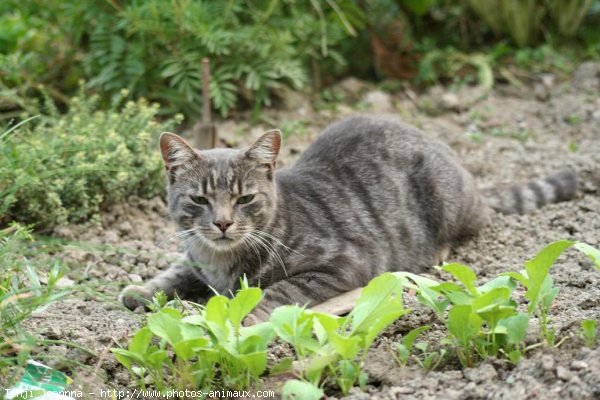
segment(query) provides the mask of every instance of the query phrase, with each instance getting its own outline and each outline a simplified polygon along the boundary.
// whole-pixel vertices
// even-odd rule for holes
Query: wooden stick
[[[363,288],[361,287],[345,293],[330,299],[311,308],[311,310],[319,312],[332,314],[337,315],[345,315],[351,311]]]
[[[201,121],[194,126],[195,146],[200,149],[206,149],[216,147],[218,141],[216,128],[212,122],[211,113],[210,86],[210,63],[209,59],[205,58],[202,61],[201,71],[202,77],[202,112]]]

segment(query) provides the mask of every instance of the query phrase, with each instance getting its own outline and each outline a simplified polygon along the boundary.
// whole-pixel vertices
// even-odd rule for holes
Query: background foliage
[[[0,135],[0,191],[4,194],[0,200],[0,223],[17,220],[23,223],[34,224],[37,229],[52,227],[70,222],[80,222],[96,215],[102,205],[110,204],[136,194],[146,197],[155,196],[163,190],[163,172],[162,161],[155,147],[158,133],[172,127],[175,120],[162,123],[154,121],[159,105],[150,105],[142,100],[138,102],[128,101],[123,104],[122,96],[115,97],[110,107],[102,112],[97,109],[98,96],[86,98],[82,91],[79,96],[72,98],[68,113],[60,114],[51,100],[47,99],[35,114],[42,116],[24,124],[17,130]]]
[[[580,55],[599,56],[600,0],[380,0],[336,0],[299,2],[290,0],[249,1],[155,0],[104,0],[76,1],[4,0],[0,6],[0,110],[5,119],[21,106],[15,96],[39,95],[39,85],[44,84],[49,95],[64,107],[77,88],[77,81],[85,78],[88,88],[100,93],[105,101],[125,87],[133,98],[144,96],[163,105],[162,113],[182,113],[195,117],[200,109],[200,64],[203,57],[211,59],[213,76],[210,89],[214,107],[224,116],[233,108],[259,108],[275,99],[283,87],[298,89],[312,85],[316,88],[349,74],[370,78],[416,79],[424,81],[461,77],[472,72],[476,75],[482,60],[493,68],[499,60],[512,61],[519,49],[543,44],[557,50],[576,49]],[[540,61],[532,57],[524,57],[534,63]]]

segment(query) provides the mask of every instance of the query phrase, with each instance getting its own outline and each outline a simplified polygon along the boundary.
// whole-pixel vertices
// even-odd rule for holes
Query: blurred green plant
[[[31,316],[33,312],[40,311],[49,304],[58,300],[68,294],[67,290],[57,288],[56,284],[62,275],[62,265],[57,261],[53,262],[50,267],[43,268],[36,264],[25,256],[25,243],[33,241],[29,228],[14,223],[0,231],[0,377],[8,377],[8,382],[2,383],[10,383],[16,374],[15,367],[24,366],[30,355],[40,344],[39,338],[30,334],[23,328],[22,323]]]
[[[134,195],[149,198],[163,192],[162,163],[156,147],[157,135],[181,121],[181,117],[163,122],[155,122],[158,105],[149,105],[145,100],[125,102],[126,90],[114,98],[108,110],[98,111],[98,96],[88,96],[82,89],[78,96],[70,100],[69,110],[62,115],[48,97],[39,106],[27,105],[29,114],[44,114],[13,129],[6,129],[0,139],[0,225],[14,220],[24,224],[35,224],[35,229],[46,229],[70,222],[84,221],[99,213],[100,208]]]
[[[274,91],[283,86],[301,88],[308,82],[310,70],[315,77],[328,62],[345,63],[336,48],[340,41],[356,33],[355,28],[362,24],[361,9],[352,0],[336,0],[299,2],[284,0],[250,2],[234,1],[159,0],[139,1],[74,1],[50,2],[41,7],[33,0],[17,1],[9,0],[13,10],[0,17],[8,24],[0,29],[0,53],[26,55],[32,53],[50,57],[60,45],[62,59],[77,66],[66,70],[66,79],[86,77],[89,86],[110,95],[126,87],[134,97],[143,96],[165,105],[163,112],[183,112],[191,116],[199,113],[201,101],[201,59],[210,58],[212,71],[210,93],[214,107],[225,115],[241,101],[257,108],[270,103]],[[30,69],[42,65],[42,74],[51,74],[53,62],[43,57],[23,71],[5,66],[11,73],[0,72],[0,79],[13,88],[24,83],[31,74]],[[26,42],[31,35],[42,46],[47,46],[53,51],[14,45]],[[38,34],[41,21],[50,30],[52,41]],[[37,82],[46,81],[43,76]]]
[[[568,37],[574,36],[592,4],[592,0],[547,0],[543,1],[533,0],[467,0],[470,6],[496,34],[508,34],[519,47],[535,44],[545,28],[544,24],[546,15],[559,34]]]

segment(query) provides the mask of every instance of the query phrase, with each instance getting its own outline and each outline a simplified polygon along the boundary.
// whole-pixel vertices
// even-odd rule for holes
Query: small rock
[[[56,282],[56,287],[61,288],[66,288],[75,285],[75,281],[63,276]]]
[[[143,280],[141,276],[137,274],[128,274],[128,276],[129,280],[133,283],[139,283],[143,282]]]
[[[570,380],[573,375],[573,373],[567,369],[561,366],[558,366],[556,372],[559,379],[566,381]]]
[[[118,227],[119,233],[123,236],[128,236],[133,232],[133,228],[130,222],[128,221],[123,221]]]
[[[447,110],[456,111],[460,111],[461,109],[460,102],[458,97],[455,93],[449,92],[447,92],[442,95],[440,99],[440,103],[441,107]]]
[[[285,109],[289,111],[296,111],[301,116],[306,116],[312,112],[311,102],[307,95],[299,91],[295,90],[285,87],[284,87],[278,92],[281,98]]]
[[[581,370],[588,369],[589,366],[588,365],[585,361],[576,360],[572,362],[570,366],[572,370]]]
[[[495,379],[498,375],[496,371],[492,365],[488,364],[484,364],[477,368],[469,368],[464,371],[465,378],[472,382],[481,383],[479,382],[489,381]]]
[[[369,107],[372,112],[381,113],[393,112],[394,111],[390,95],[382,91],[378,90],[368,91],[364,97],[364,101]]]
[[[415,389],[410,387],[405,386],[401,386],[399,387],[394,387],[390,388],[389,393],[395,398],[400,398],[399,395],[403,395],[415,393]]]
[[[354,96],[365,90],[369,85],[363,81],[353,77],[349,77],[340,82],[336,87],[349,95]]]
[[[541,364],[543,369],[547,371],[550,371],[554,369],[555,362],[553,357],[550,355],[543,355],[541,359]]]
[[[600,90],[600,63],[593,61],[586,61],[577,68],[573,74],[573,78],[572,82],[575,87],[582,90],[591,92]]]

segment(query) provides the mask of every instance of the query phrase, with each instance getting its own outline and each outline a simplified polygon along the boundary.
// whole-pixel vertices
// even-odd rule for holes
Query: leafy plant
[[[554,287],[549,271],[559,256],[568,248],[573,246],[589,256],[599,270],[600,251],[586,244],[564,240],[551,243],[539,252],[535,258],[525,262],[525,271],[505,273],[480,286],[475,285],[477,278],[472,269],[460,264],[448,264],[443,266],[442,270],[451,274],[461,285],[450,282],[438,282],[405,272],[395,273],[403,281],[405,286],[417,291],[417,300],[434,310],[447,327],[450,340],[461,363],[469,367],[473,365],[477,359],[502,354],[515,363],[519,361],[525,349],[523,343],[532,316],[537,316],[540,321],[540,336],[550,345],[554,344],[554,332],[549,326],[549,311],[558,293],[558,288]],[[526,290],[525,296],[528,301],[527,313],[519,312],[513,294],[516,287],[515,281],[523,285]]]
[[[249,288],[244,284],[232,300],[224,296],[215,296],[210,299],[205,307],[200,309],[198,314],[186,316],[180,311],[171,307],[163,307],[148,317],[146,326],[142,327],[133,337],[126,349],[116,348],[112,350],[117,360],[127,368],[133,376],[137,377],[140,386],[145,387],[145,379],[149,377],[156,388],[162,391],[174,388],[182,390],[189,389],[233,388],[245,389],[251,386],[266,369],[266,348],[275,335],[270,323],[263,323],[248,327],[241,326],[243,318],[260,302],[262,291],[257,288]]]
[[[6,375],[7,371],[16,372],[13,367],[24,366],[29,356],[40,344],[39,338],[30,334],[22,327],[22,323],[31,316],[34,311],[39,311],[51,303],[58,300],[66,295],[68,291],[58,289],[56,285],[58,281],[62,276],[62,265],[58,262],[54,262],[47,273],[25,257],[25,243],[34,240],[28,228],[13,223],[7,228],[0,230],[0,375]],[[42,280],[47,281],[43,285]]]
[[[386,273],[374,279],[364,288],[351,313],[346,317],[337,317],[308,310],[295,306],[283,306],[274,311],[270,320],[279,338],[291,344],[298,358],[299,366],[295,372],[303,379],[318,387],[326,376],[332,377],[343,393],[348,393],[349,389],[357,384],[364,385],[366,378],[361,368],[369,348],[379,333],[397,319],[410,312],[402,307],[402,284],[392,273]]]
[[[7,130],[0,138],[0,224],[15,220],[25,224],[35,224],[35,229],[43,229],[70,222],[80,222],[97,215],[100,209],[130,196],[151,197],[163,192],[163,175],[160,157],[156,149],[157,135],[173,126],[179,119],[155,122],[158,105],[149,105],[144,99],[137,102],[124,101],[125,92],[114,98],[109,111],[98,111],[98,96],[89,96],[82,90],[79,95],[71,100],[68,112],[62,116],[51,100],[47,99],[43,106],[28,110],[33,114],[41,114],[38,118]]]
[[[92,1],[84,3],[71,0],[39,7],[33,2],[8,0],[13,11],[7,18],[9,22],[15,19],[21,23],[10,30],[8,24],[0,30],[0,50],[4,31],[8,41],[24,41],[28,27],[43,46],[31,48],[26,46],[6,45],[12,54],[33,55],[23,71],[12,67],[6,85],[12,89],[29,80],[35,68],[41,69],[41,76],[36,83],[49,82],[52,89],[56,87],[47,76],[56,73],[52,63],[44,63],[46,58],[54,60],[66,73],[67,83],[83,78],[87,80],[89,87],[102,91],[108,99],[124,87],[135,97],[143,96],[162,103],[164,112],[198,115],[201,102],[201,65],[203,57],[211,60],[210,96],[214,107],[224,115],[240,103],[256,107],[271,103],[274,92],[285,86],[297,89],[307,84],[310,72],[318,76],[322,63],[337,64],[346,63],[337,50],[339,42],[356,34],[355,28],[362,24],[362,12],[355,2],[347,0],[296,2],[279,0],[263,2],[177,0],[173,2],[154,0],[139,2],[118,2]],[[52,40],[47,40],[41,33],[50,32]],[[56,57],[57,46],[64,58]]]
[[[402,337],[401,341],[396,344],[396,349],[397,353],[398,361],[401,365],[406,365],[410,357],[414,342],[419,335],[424,332],[431,328],[428,324],[414,329],[410,331]],[[421,351],[425,352],[424,350]]]
[[[585,341],[586,346],[592,348],[595,346],[597,338],[597,321],[593,319],[582,320],[581,325],[583,337]]]

